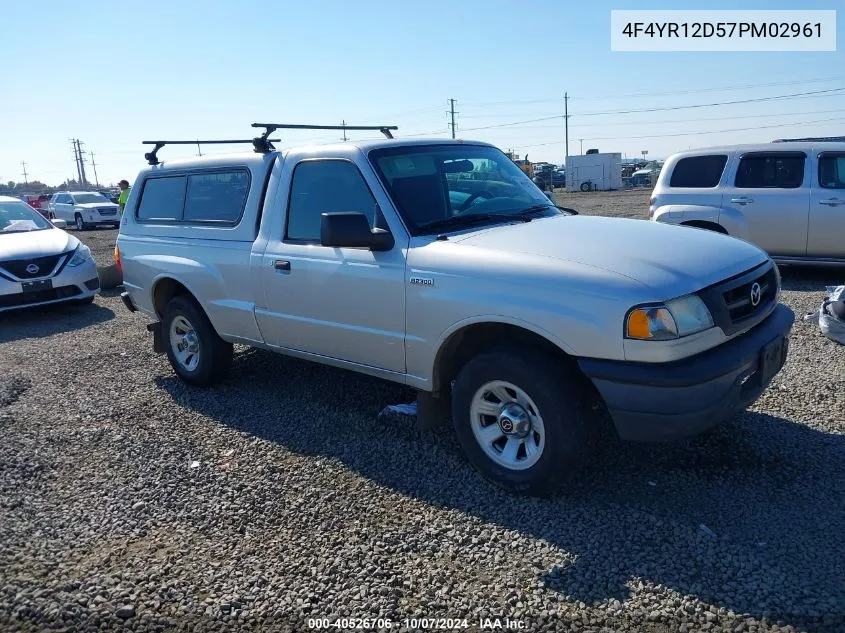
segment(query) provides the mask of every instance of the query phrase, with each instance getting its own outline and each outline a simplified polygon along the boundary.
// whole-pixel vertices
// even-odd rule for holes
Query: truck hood
[[[58,228],[6,234],[0,233],[0,261],[33,258],[52,255],[73,250],[81,243],[77,238]]]
[[[577,263],[597,268],[636,280],[666,298],[692,292],[743,272],[766,261],[769,257],[761,249],[747,242],[711,231],[632,219],[582,216],[547,217],[526,223],[502,225],[449,238],[463,245]]]

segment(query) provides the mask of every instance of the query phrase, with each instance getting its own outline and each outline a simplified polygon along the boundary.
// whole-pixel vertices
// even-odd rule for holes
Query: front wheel
[[[540,351],[505,349],[483,353],[467,362],[457,376],[452,396],[452,418],[459,441],[471,464],[488,480],[509,491],[531,494],[545,494],[553,491],[591,455],[597,430],[582,376],[558,358]]]
[[[88,224],[84,222],[83,218],[81,214],[77,213],[75,216],[75,226],[77,230],[82,231],[88,229]]]
[[[183,295],[177,295],[167,304],[162,325],[168,359],[175,372],[183,381],[194,386],[207,386],[216,382],[226,375],[231,364],[233,349],[232,344],[222,340],[201,308],[191,299]]]

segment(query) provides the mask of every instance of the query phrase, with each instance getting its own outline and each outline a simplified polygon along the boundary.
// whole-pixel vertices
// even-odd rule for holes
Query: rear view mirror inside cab
[[[464,173],[473,171],[475,165],[469,160],[453,160],[451,161],[446,161],[442,163],[442,169],[444,173]]]

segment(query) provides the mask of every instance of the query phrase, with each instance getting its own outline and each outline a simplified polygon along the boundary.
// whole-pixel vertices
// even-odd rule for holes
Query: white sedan
[[[100,287],[96,264],[89,248],[77,239],[46,219],[31,207],[17,198],[0,196],[0,312],[20,308],[62,302],[92,303]]]

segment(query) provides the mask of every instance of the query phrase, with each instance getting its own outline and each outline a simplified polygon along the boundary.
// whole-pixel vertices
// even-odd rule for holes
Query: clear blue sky
[[[729,142],[767,141],[780,136],[845,134],[845,91],[825,96],[667,112],[584,116],[596,112],[726,101],[845,87],[845,9],[838,13],[837,53],[631,53],[610,51],[610,9],[643,8],[836,9],[835,1],[667,2],[641,4],[547,0],[516,2],[481,0],[409,2],[366,0],[191,2],[181,0],[132,2],[9,0],[4,5],[0,50],[5,96],[0,102],[0,179],[20,181],[23,160],[31,177],[56,185],[76,173],[69,138],[79,138],[95,153],[100,182],[132,179],[144,164],[142,139],[251,137],[253,121],[335,124],[397,124],[400,136],[425,133],[447,134],[447,99],[456,98],[459,136],[488,141],[536,160],[564,162],[563,120],[479,130],[475,128],[563,114],[563,92],[570,95],[570,154],[590,147],[636,155],[645,148],[651,157],[664,157],[678,149]],[[339,134],[285,133],[283,146],[339,139]],[[721,133],[700,132],[766,126],[782,127]],[[168,148],[161,155],[169,158],[192,149]],[[835,120],[803,125],[785,125],[824,119]]]

